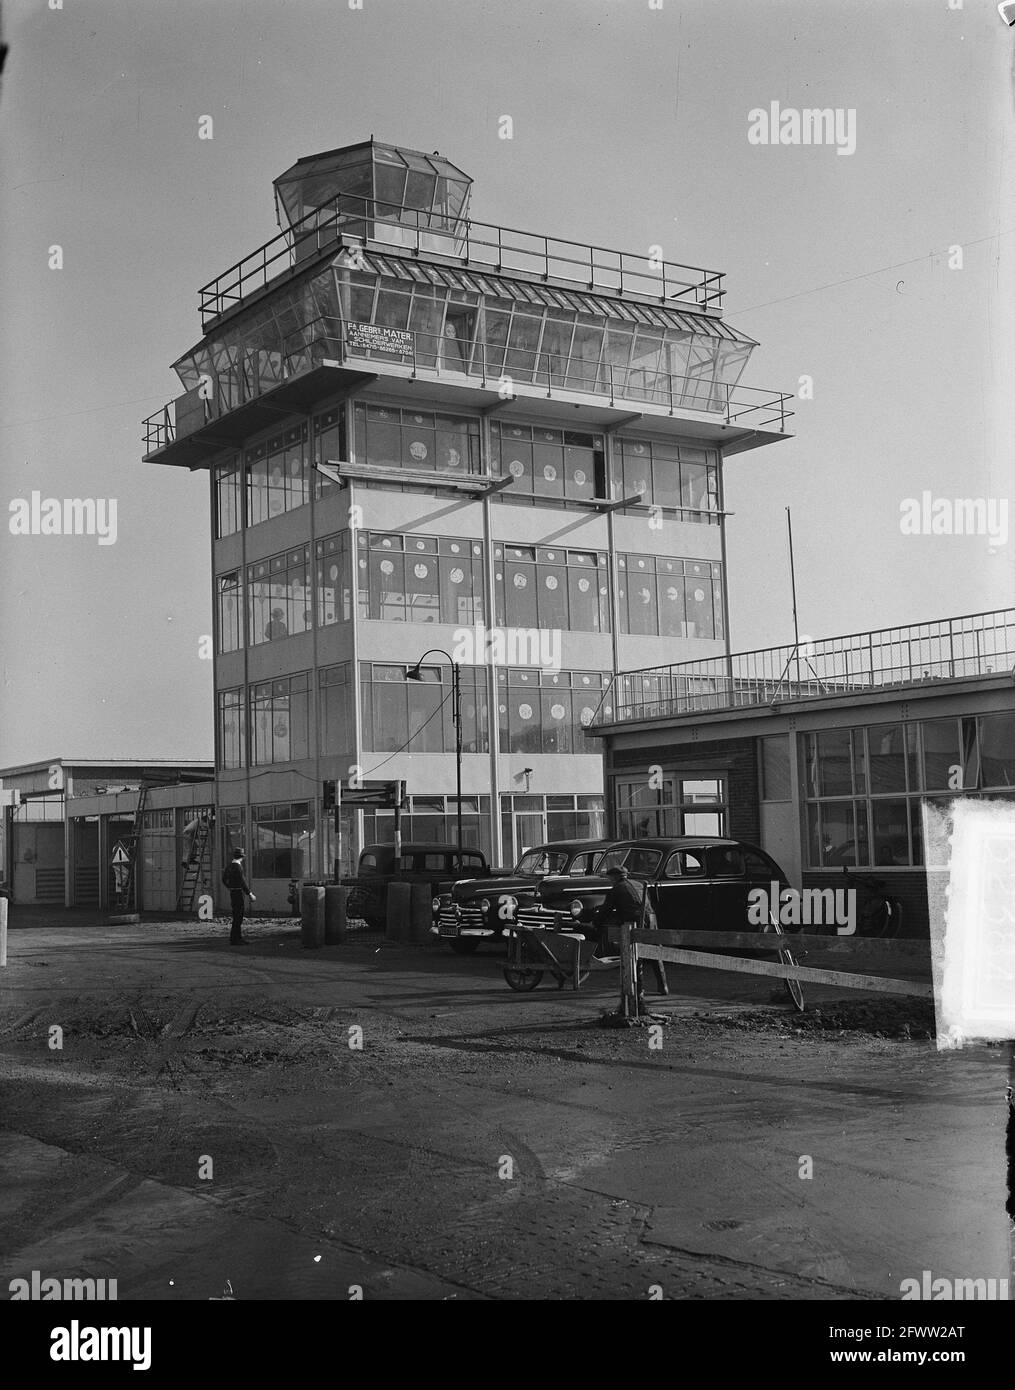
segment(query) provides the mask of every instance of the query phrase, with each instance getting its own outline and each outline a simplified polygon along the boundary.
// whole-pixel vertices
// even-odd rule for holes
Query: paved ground
[[[232,950],[222,924],[158,923],[110,927],[83,913],[18,914],[11,926],[8,969],[0,973],[0,1163],[0,1298],[13,1277],[116,1277],[120,1299],[211,1299],[230,1287],[236,1298],[345,1299],[357,1285],[367,1298],[474,1299],[778,1299],[898,1299],[901,1278],[1007,1276],[1004,1175],[1006,1052],[995,1047],[939,1054],[927,1037],[928,1009],[824,988],[807,994],[821,1017],[804,1021],[771,1001],[770,981],[671,968],[670,1024],[656,1033],[601,1029],[598,1017],[615,1004],[615,976],[600,973],[580,992],[510,993],[494,951],[469,958],[364,936],[318,951],[304,950],[290,922],[247,925],[253,944]],[[924,963],[912,956],[884,963],[886,972],[918,974]]]

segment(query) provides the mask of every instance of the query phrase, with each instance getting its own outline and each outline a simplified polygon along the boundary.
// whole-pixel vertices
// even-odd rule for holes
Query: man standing
[[[246,879],[244,869],[244,855],[242,849],[233,852],[232,862],[223,870],[222,883],[229,889],[232,909],[232,925],[230,944],[244,944],[244,939],[241,934],[241,928],[244,916],[245,897],[249,897],[251,902],[256,901],[256,897],[251,891]]]
[[[613,884],[600,910],[600,926],[605,936],[605,928],[608,923],[627,923],[633,928],[652,930],[657,928],[657,920],[648,895],[647,885],[630,878],[628,870],[620,865],[606,869],[606,875],[613,880]],[[664,962],[655,960],[651,963],[655,971],[659,995],[669,994]],[[637,970],[637,992],[639,1012],[644,1012],[643,964],[639,959]]]

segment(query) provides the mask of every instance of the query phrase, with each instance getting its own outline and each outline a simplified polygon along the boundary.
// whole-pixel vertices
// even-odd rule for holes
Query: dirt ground
[[[0,1196],[0,1298],[14,1277],[115,1277],[120,1299],[410,1299],[897,1299],[904,1277],[1006,1277],[1004,1049],[985,1047],[937,1053],[930,1005],[821,987],[809,990],[806,1016],[773,1001],[771,980],[670,967],[670,998],[650,1001],[667,1022],[655,1030],[600,1027],[616,1000],[616,973],[598,972],[578,994],[546,987],[521,995],[506,989],[497,947],[463,959],[440,945],[412,946],[354,934],[342,945],[306,951],[292,921],[247,923],[248,946],[230,948],[226,924],[151,921],[115,927],[88,913],[12,913],[8,968],[0,973],[0,1148],[6,1180]],[[919,977],[925,962],[913,955],[885,961],[882,973]]]

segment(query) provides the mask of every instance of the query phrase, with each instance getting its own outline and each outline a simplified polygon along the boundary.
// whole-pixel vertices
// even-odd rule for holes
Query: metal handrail
[[[604,694],[591,724],[606,724],[706,710],[751,707],[824,696],[847,695],[863,690],[991,674],[1009,674],[1015,664],[1015,609],[1001,609],[908,625],[847,634],[815,642],[768,648],[617,673]],[[797,676],[788,680],[790,665],[796,663]],[[600,719],[600,711],[609,708],[609,717]]]
[[[303,250],[313,237],[320,252],[344,235],[365,239],[370,228],[393,227],[415,235],[412,241],[391,244],[382,237],[368,237],[380,249],[398,246],[417,255],[426,250],[449,256],[467,267],[475,264],[496,272],[513,271],[566,281],[592,291],[640,297],[712,314],[721,313],[724,294],[723,273],[640,255],[464,218],[456,218],[355,195],[339,194],[322,208],[315,209],[203,286],[199,292],[203,325],[241,303],[246,296],[264,288],[277,276],[298,266],[297,248]],[[514,241],[523,238],[536,242],[535,248]]]
[[[759,388],[735,386],[683,374],[665,373],[648,368],[584,362],[555,352],[490,345],[481,339],[450,339],[420,330],[393,330],[413,332],[413,346],[402,351],[350,348],[347,330],[355,321],[336,316],[319,315],[283,338],[278,349],[262,349],[263,358],[277,363],[279,371],[248,379],[244,369],[238,365],[216,374],[217,394],[226,393],[230,409],[263,395],[265,391],[310,369],[326,347],[338,361],[386,361],[410,368],[413,378],[421,372],[478,378],[484,387],[490,379],[544,387],[549,398],[555,390],[626,400],[667,406],[670,415],[681,409],[720,415],[727,423],[761,413],[764,418],[754,420],[755,429],[777,424],[782,431],[793,412],[786,408],[791,395]],[[143,422],[148,452],[176,439],[175,420],[169,420],[170,407],[171,402]],[[467,350],[448,365],[451,342]]]

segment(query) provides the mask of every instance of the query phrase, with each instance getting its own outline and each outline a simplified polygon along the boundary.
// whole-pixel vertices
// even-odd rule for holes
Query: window
[[[642,493],[638,506],[652,505],[682,513],[680,520],[717,524],[719,520],[718,455],[715,450],[689,447],[666,442],[619,438],[615,441],[616,485],[621,490],[614,495],[626,497]]]
[[[622,553],[618,558],[619,596],[622,632],[638,635],[660,635],[693,638],[721,638],[724,631],[721,566],[714,562]]]
[[[791,801],[790,768],[790,748],[788,735],[764,736],[759,739],[761,778],[761,801]]]
[[[731,847],[711,847],[706,850],[706,861],[709,877],[739,877],[745,874],[745,866],[743,856],[739,850]]]
[[[242,584],[239,570],[216,577],[216,586],[218,629],[217,651],[228,652],[241,648],[243,644],[243,627],[242,623],[243,605]]]
[[[439,666],[422,667],[422,681],[408,680],[406,665],[363,663],[360,668],[363,718],[363,747],[371,751],[455,752],[455,733],[452,715],[452,677],[450,668]],[[462,667],[460,671],[462,691],[462,744],[464,752],[483,752],[487,750],[487,718],[484,668]]]
[[[609,629],[608,607],[607,557],[604,553],[541,547],[497,545],[494,552],[498,623],[506,627],[552,630],[601,631]]]
[[[318,691],[320,722],[321,756],[350,753],[354,747],[353,726],[353,692],[350,679],[351,672],[350,663],[345,663],[320,669],[318,673]]]
[[[245,458],[247,478],[247,525],[253,526],[289,510],[302,506],[310,500],[310,477],[307,442],[307,428],[305,424],[293,428],[246,451]]]
[[[650,777],[647,773],[637,777],[618,777],[614,784],[617,834],[638,837],[723,834],[727,815],[727,780],[718,775],[684,777],[677,772],[665,772],[662,776]]]
[[[215,476],[215,536],[221,538],[239,531],[242,526],[242,510],[241,467],[238,457],[217,470]]]
[[[436,845],[456,842],[457,837],[458,805],[455,796],[410,796],[408,808],[401,815],[401,832],[404,841],[414,841]],[[465,845],[490,853],[489,817],[489,797],[466,797],[462,797],[461,810],[462,838]],[[394,820],[393,811],[363,811],[365,840],[389,845],[394,839]],[[473,873],[481,866],[479,858],[466,854],[462,858],[465,873]]]
[[[494,420],[492,427],[492,470],[500,476],[510,475],[514,480],[510,489],[498,500],[510,500],[509,495],[530,494],[530,500],[563,502],[573,499],[587,499],[607,496],[603,436],[577,431],[552,430],[524,425],[508,425]]]
[[[351,579],[346,531],[316,541],[316,552],[317,623],[319,627],[329,626],[351,618]]]
[[[230,769],[243,767],[246,761],[245,752],[245,703],[243,689],[220,691],[218,698],[218,765],[220,769]]]
[[[248,604],[249,640],[251,645],[278,640],[310,630],[312,626],[309,547],[303,547],[270,558],[248,567]]]
[[[252,685],[250,694],[251,764],[256,765],[295,761],[309,757],[309,728],[310,722],[309,673],[300,674]]]
[[[663,877],[669,879],[704,876],[705,870],[704,860],[701,852],[689,850],[682,850],[672,853],[669,857],[663,870]]]
[[[619,846],[606,852],[597,863],[596,873],[603,874],[612,867],[625,867],[631,875],[650,877],[656,872],[662,858],[662,851],[628,846]]]
[[[483,544],[466,539],[371,532],[358,534],[359,614],[361,618],[400,622],[427,623],[443,622],[470,626],[483,620]]]
[[[463,476],[481,471],[479,422],[477,418],[358,403],[355,408],[357,461],[385,467],[446,472]]]
[[[315,417],[314,423],[313,453],[316,463],[335,463],[347,460],[348,456],[345,434],[345,409],[340,407]],[[337,491],[337,484],[314,469],[315,497],[320,498],[332,495]]]
[[[806,765],[808,854],[810,867],[905,867],[922,864],[921,801],[927,792],[943,804],[945,796],[982,794],[990,776],[1002,778],[1013,729],[1003,722],[1011,716],[984,716],[915,721],[822,731],[804,736],[802,750]],[[1001,762],[988,761],[987,749],[1001,748]],[[995,729],[990,722],[995,719],[1002,721]]]
[[[299,802],[267,803],[253,806],[251,812],[254,846],[252,860],[252,878],[301,879],[312,872],[314,824],[309,801]]]
[[[221,836],[221,853],[223,862],[228,863],[236,850],[244,850],[246,841],[246,812],[244,807],[220,807],[218,813]]]
[[[501,752],[550,753],[592,753],[596,751],[586,738],[583,731],[591,721],[610,676],[600,672],[553,672],[522,668],[507,668],[498,671],[498,694]]]
[[[1015,715],[1009,714],[983,715],[979,721],[979,748],[981,763],[981,785],[986,788],[1003,787],[1007,788],[1015,786]]]

